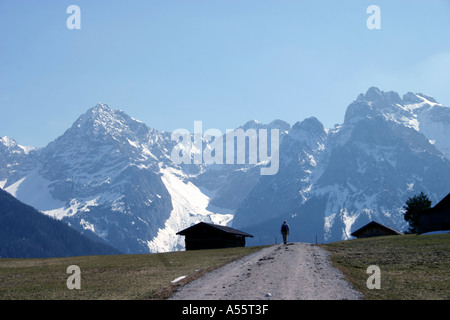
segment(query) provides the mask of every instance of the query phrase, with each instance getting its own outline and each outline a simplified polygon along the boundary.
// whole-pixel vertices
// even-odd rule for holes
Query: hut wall
[[[369,227],[359,234],[358,235],[359,238],[373,237],[380,236],[390,235],[390,233],[386,232],[387,231],[383,229],[378,227]]]
[[[438,212],[432,212],[420,215],[420,224],[419,228],[421,233],[443,230],[450,230],[450,212],[436,211]]]
[[[214,249],[220,248],[237,247],[245,247],[245,237],[239,235],[222,233],[208,233],[202,234],[190,234],[185,236],[185,242],[186,250]]]

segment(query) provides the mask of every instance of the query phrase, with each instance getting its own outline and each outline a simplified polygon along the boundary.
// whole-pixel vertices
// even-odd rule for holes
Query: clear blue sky
[[[63,133],[86,110],[102,102],[115,109],[119,109],[157,129],[169,131],[179,128],[193,129],[193,120],[203,120],[203,129],[216,128],[224,132],[253,118],[266,123],[278,118],[292,123],[315,115],[327,128],[343,122],[346,107],[361,93],[374,85],[384,91],[395,90],[401,95],[409,91],[426,93],[450,107],[450,0],[407,1],[323,0],[137,0],[133,1],[111,0],[39,0],[0,0],[0,136],[10,136],[20,144],[43,147]],[[81,10],[81,30],[69,30],[66,26],[67,6],[77,4]],[[367,6],[377,4],[381,10],[381,30],[369,30],[366,26]]]

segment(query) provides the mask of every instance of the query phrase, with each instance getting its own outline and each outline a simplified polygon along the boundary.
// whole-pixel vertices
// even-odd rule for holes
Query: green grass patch
[[[450,300],[450,234],[439,234],[437,235],[409,235],[378,237],[337,242],[321,246],[332,254],[332,263],[341,270],[356,289],[363,293],[366,299],[401,300],[407,300],[411,299],[418,300]],[[369,265],[377,265],[381,272],[381,289],[368,289],[366,283],[370,275],[366,273]]]
[[[16,299],[25,300],[29,299],[52,300],[75,299],[100,299],[104,300],[115,299],[164,299],[170,296],[179,285],[183,285],[199,277],[203,274],[263,248],[264,247],[245,247],[210,250],[187,251],[152,254],[97,256],[85,256],[65,258],[35,259],[0,259],[0,299]],[[66,272],[69,265],[78,265],[81,270],[81,289],[68,290],[66,283],[69,276]],[[188,276],[174,285],[170,282],[179,276]]]

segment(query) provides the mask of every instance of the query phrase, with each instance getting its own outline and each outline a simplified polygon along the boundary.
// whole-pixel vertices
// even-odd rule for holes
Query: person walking
[[[286,221],[284,221],[281,227],[281,233],[283,237],[283,243],[286,244],[287,244],[287,237],[289,234],[289,226]]]

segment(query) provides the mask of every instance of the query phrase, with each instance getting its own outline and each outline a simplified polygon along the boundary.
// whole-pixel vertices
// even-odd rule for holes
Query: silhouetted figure
[[[287,237],[289,234],[289,226],[286,221],[284,221],[281,227],[281,233],[283,237],[283,243],[286,244],[287,244]]]

